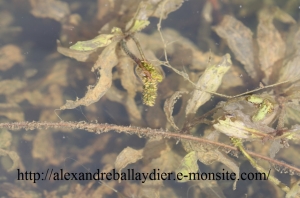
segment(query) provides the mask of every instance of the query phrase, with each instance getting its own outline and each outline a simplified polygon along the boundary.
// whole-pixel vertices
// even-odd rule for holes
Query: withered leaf
[[[101,54],[98,58],[92,69],[92,71],[95,71],[97,69],[105,69],[108,74],[108,70],[104,68],[111,68],[115,66],[118,62],[117,56],[116,53],[116,46],[118,45],[118,41],[116,41],[112,43],[103,50]],[[104,75],[106,74],[104,73],[101,75],[101,70],[100,72],[100,76]]]
[[[82,98],[75,101],[69,100],[66,101],[66,104],[60,107],[60,110],[69,109],[73,109],[81,105],[87,106],[100,100],[100,99],[106,92],[111,86],[112,82],[112,68],[117,64],[118,60],[116,55],[115,50],[117,43],[115,42],[106,47],[101,54],[98,59],[93,68],[99,70],[100,76],[97,83],[94,87],[89,86],[86,95]]]
[[[134,20],[134,24],[133,24],[132,28],[130,28],[129,32],[133,33],[136,32],[140,31],[150,24],[151,23],[147,20]],[[130,22],[129,23],[130,25]]]
[[[134,64],[132,60],[129,57],[125,56],[120,56],[119,58],[119,62],[117,66],[118,72],[120,76],[121,83],[124,88],[127,92],[130,97],[135,97],[136,93],[136,77],[133,71],[134,71]]]
[[[162,19],[166,19],[169,13],[170,13],[176,10],[182,6],[183,0],[165,0],[161,1],[147,1],[152,4],[150,8],[153,13],[149,16],[153,16],[159,18],[162,16]]]
[[[202,192],[208,196],[206,197],[211,197],[226,198],[220,185],[216,180],[206,180],[205,182],[201,181],[197,183],[201,191]]]
[[[234,183],[233,188],[234,189],[236,189],[236,183],[239,178],[239,168],[237,164],[232,160],[230,159],[224,154],[215,148],[210,145],[201,144],[197,143],[189,142],[191,141],[182,140],[182,143],[184,148],[187,152],[196,151],[197,160],[207,165],[209,165],[213,163],[218,161],[218,162],[222,163],[232,170],[232,171],[236,173],[237,177]],[[208,136],[207,139],[209,139]]]
[[[24,121],[24,114],[21,107],[18,104],[14,103],[0,103],[0,115],[4,116],[11,120],[22,121]]]
[[[25,59],[19,47],[9,44],[11,45],[6,45],[1,48],[0,49],[0,70],[3,71],[7,70],[14,66],[14,65],[18,63],[22,63],[24,60]]]
[[[296,43],[296,47],[295,52],[292,56],[287,58],[283,61],[283,65],[280,69],[279,73],[279,77],[278,82],[282,82],[283,81],[288,80],[291,82],[298,81],[299,79],[300,74],[300,70],[298,69],[299,65],[300,57],[300,47],[299,43],[300,35],[300,28],[298,28],[298,30],[295,35],[294,38],[294,43]],[[295,84],[294,85],[295,87]]]
[[[240,170],[238,165],[230,158],[229,157],[218,150],[216,149],[217,150],[213,150],[214,154],[218,156],[218,157],[217,161],[221,162],[223,164],[235,173],[236,177],[235,181],[233,185],[233,190],[237,189],[236,188],[237,181],[239,180]],[[201,156],[198,151],[198,158],[200,162]],[[211,150],[210,152],[212,152]]]
[[[235,137],[241,139],[253,139],[272,138],[272,136],[267,133],[271,133],[275,130],[262,122],[253,122],[249,115],[245,114],[238,110],[233,110],[235,111],[228,111],[233,114],[228,114],[221,117],[217,118],[216,123],[212,126],[217,130],[225,134],[230,137]]]
[[[35,91],[26,91],[21,93],[23,94],[14,94],[12,98],[13,101],[17,103],[18,103],[26,99],[31,104],[36,105],[40,105],[42,100],[43,100],[45,96],[39,91],[37,90],[33,90]]]
[[[284,148],[284,145],[281,143],[281,139],[277,139],[279,140],[274,140],[271,145],[269,149],[269,156],[272,158],[274,158],[276,154],[280,151],[280,149]]]
[[[10,132],[5,129],[1,129],[0,132],[0,148],[5,149],[9,148],[11,144],[12,140],[12,136]]]
[[[174,0],[170,1],[170,0],[155,1],[149,0],[145,0],[147,1],[141,1],[139,4],[137,12],[135,13],[135,17],[130,21],[126,24],[127,28],[126,29],[133,33],[132,29],[137,29],[137,31],[139,31],[148,25],[147,20],[150,16],[165,19],[169,13],[170,13],[178,9],[182,5],[183,1],[184,0]],[[132,24],[135,23],[135,25]],[[135,28],[133,27],[136,26]]]
[[[234,54],[237,60],[239,60],[243,65],[244,63],[245,68],[248,73],[253,79],[257,79],[258,78],[257,67],[255,64],[254,60],[253,47],[252,34],[251,30],[233,17],[228,15],[225,15],[221,23],[213,28],[218,35],[227,41],[227,44]]]
[[[163,185],[161,181],[157,180],[148,180],[148,181],[141,185],[140,190],[139,188],[139,192],[137,196],[137,197],[150,198],[158,198],[162,197],[161,194],[160,187],[164,186]],[[175,196],[170,195],[170,193],[168,193],[168,196],[173,197],[177,197]],[[165,189],[164,190],[165,192]]]
[[[132,60],[127,56],[119,56],[119,62],[117,66],[118,71],[122,85],[127,92],[126,95],[121,98],[121,101],[117,101],[121,103],[125,100],[125,104],[126,109],[130,116],[132,123],[139,122],[140,122],[142,116],[136,104],[134,99],[136,95],[137,89],[136,85],[137,87],[136,77],[133,71],[134,71],[134,64]]]
[[[209,165],[216,161],[218,161],[218,155],[212,147],[208,145],[202,145],[197,143],[193,143],[189,141],[183,140],[182,139],[182,143],[184,148],[187,152],[195,151],[197,152],[196,155],[198,160],[203,163],[207,165]]]
[[[46,78],[40,85],[40,87],[44,87],[54,85],[52,84],[56,84],[62,86],[67,86],[68,84],[68,69],[70,66],[70,60],[63,59],[65,60],[60,60],[56,62],[49,73],[45,78]]]
[[[182,173],[183,176],[187,176],[191,173],[197,173],[199,168],[198,167],[197,161],[198,159],[195,151],[192,151],[185,155],[181,162],[179,167],[176,170],[176,174],[181,173]],[[176,180],[179,182],[187,182],[189,177],[183,177],[183,179],[181,180]]]
[[[26,190],[21,188],[18,184],[14,184],[6,182],[4,182],[0,185],[0,189],[2,193],[4,193],[9,197],[41,197],[42,195],[41,193],[33,191],[34,190],[26,189]]]
[[[173,114],[173,110],[174,106],[177,101],[182,95],[183,94],[188,92],[184,91],[176,91],[172,96],[165,101],[164,106],[164,111],[166,115],[168,121],[175,130],[179,130],[179,128],[177,126],[174,122],[174,120],[172,114]]]
[[[8,153],[7,153],[9,157],[10,157],[13,162],[12,166],[11,167],[8,171],[11,171],[17,169],[19,166],[20,158],[18,154],[16,153],[18,152],[12,151],[8,151]]]
[[[16,169],[17,167],[18,169],[20,159],[19,155],[14,151],[8,151],[1,148],[0,149],[0,156],[9,156],[10,160],[11,159],[13,163],[9,170],[7,171],[11,171]]]
[[[134,149],[130,147],[127,147],[121,151],[117,157],[116,161],[115,162],[115,167],[118,172],[121,172],[123,168],[124,168],[128,165],[134,163],[143,158],[143,149],[137,150]]]
[[[60,22],[66,18],[70,13],[69,7],[67,3],[55,0],[49,0],[45,1],[41,0],[30,0],[30,1],[32,8],[31,13],[36,17],[47,18],[51,18],[59,22]]]
[[[278,7],[274,7],[273,6],[272,11],[274,14],[276,19],[284,23],[291,24],[296,24],[296,22],[293,17]]]
[[[230,68],[232,64],[230,55],[228,54],[227,54],[223,56],[221,61],[217,64],[208,66],[204,72],[199,79],[196,85],[199,89],[194,90],[191,97],[188,102],[186,109],[186,115],[191,114],[195,114],[199,107],[200,107],[205,103],[211,98],[211,94],[203,91],[206,90],[211,92],[215,92],[219,87],[221,85],[222,79],[224,75]]]
[[[257,29],[257,40],[259,48],[259,59],[262,71],[264,72],[266,79],[270,79],[269,78],[273,71],[273,66],[275,62],[283,58],[285,54],[286,49],[286,45],[279,32],[276,28],[273,23],[273,18],[279,18],[283,21],[288,23],[292,23],[294,22],[292,17],[282,11],[278,8],[265,8],[260,11],[258,16],[259,22]]]
[[[283,67],[281,68],[278,82],[280,82],[288,80],[291,82],[297,81],[299,80],[300,70],[299,71],[298,66],[300,59],[300,50],[299,52],[297,51],[295,55],[291,58],[285,61]]]
[[[177,153],[174,148],[174,142],[170,141],[167,140],[160,137],[159,137],[148,140],[147,143],[144,148],[143,159],[144,163],[149,164],[149,165],[150,166],[144,167],[149,169],[150,170],[153,168],[159,167],[160,170],[165,172],[170,171],[174,171],[177,167],[178,169],[178,164],[182,158],[182,156]]]
[[[300,119],[299,112],[300,110],[299,105],[295,106],[297,105],[288,105],[285,111],[286,111],[285,113],[283,122],[290,123],[291,120],[295,121],[296,123],[300,123]]]
[[[37,159],[44,160],[49,164],[58,164],[59,162],[59,160],[55,157],[55,150],[54,141],[51,133],[47,132],[49,131],[40,130],[35,137],[33,144],[32,154],[33,158]]]
[[[8,95],[12,95],[10,94],[14,93],[20,89],[26,86],[26,82],[25,82],[18,80],[1,80],[0,83],[0,94]]]
[[[227,135],[227,136],[234,137],[238,138],[243,139],[251,138],[255,134],[251,134],[250,129],[245,126],[245,124],[243,121],[237,120],[232,120],[230,116],[225,116],[223,119],[223,117],[218,119],[218,122],[213,125],[214,128],[219,131]]]

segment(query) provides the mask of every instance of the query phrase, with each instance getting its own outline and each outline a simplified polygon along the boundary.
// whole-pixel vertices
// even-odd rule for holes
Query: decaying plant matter
[[[235,181],[204,181],[184,179],[176,182],[176,186],[185,184],[193,190],[181,190],[161,180],[154,180],[141,183],[126,181],[99,181],[100,185],[94,188],[95,181],[84,184],[66,184],[66,189],[52,189],[33,193],[38,196],[95,197],[104,197],[117,195],[121,197],[234,197],[239,189],[239,174],[245,171],[239,162],[247,164],[249,169],[265,174],[271,173],[265,188],[272,196],[291,198],[300,196],[299,177],[300,173],[297,147],[300,141],[300,77],[298,66],[300,54],[300,28],[294,18],[278,7],[265,3],[256,14],[258,21],[255,33],[240,20],[239,16],[251,15],[253,8],[250,7],[239,15],[223,15],[219,8],[227,3],[209,0],[204,1],[201,20],[203,37],[200,41],[205,41],[205,46],[210,46],[216,42],[207,32],[213,31],[218,35],[220,50],[217,46],[209,47],[213,50],[205,53],[200,50],[202,46],[197,46],[175,30],[163,28],[162,23],[170,13],[181,7],[183,0],[142,1],[138,2],[134,0],[116,2],[108,0],[99,0],[96,21],[84,24],[79,14],[72,14],[82,3],[70,5],[61,1],[49,0],[45,3],[39,0],[30,0],[31,14],[38,18],[50,18],[60,23],[61,27],[60,38],[57,42],[57,51],[66,57],[58,58],[58,53],[44,58],[50,62],[46,74],[43,78],[36,77],[37,69],[26,69],[26,78],[2,79],[0,91],[4,99],[0,106],[0,115],[5,118],[0,125],[0,154],[13,162],[3,165],[10,173],[17,168],[26,170],[28,163],[17,151],[17,146],[12,142],[16,130],[38,130],[36,135],[31,134],[17,137],[32,143],[31,158],[41,160],[35,166],[45,165],[58,167],[71,158],[72,165],[65,165],[66,169],[73,171],[84,168],[86,172],[93,172],[85,166],[101,166],[101,172],[108,172],[115,168],[119,173],[128,168],[132,168],[140,172],[150,172],[154,169],[158,169],[162,172],[185,173],[218,172],[222,169],[237,174]],[[9,58],[0,60],[0,71],[8,71],[16,65],[26,61],[19,48],[12,44],[6,44],[0,52]],[[21,188],[14,183],[0,183],[0,188],[5,189],[5,195],[14,196],[29,195],[31,184],[26,183]],[[24,116],[26,111],[21,108],[25,102],[39,109],[39,122],[26,122]],[[78,97],[67,93],[67,86],[78,92],[78,81],[89,85],[83,97]],[[99,120],[95,122],[70,121],[75,111],[66,111],[77,108],[87,120]],[[92,137],[75,141],[74,131],[78,129],[91,132]],[[242,192],[250,197],[255,197],[256,184],[251,184]],[[68,137],[71,143],[58,142],[49,131]],[[153,23],[150,17],[158,18],[157,28],[153,32]],[[281,177],[276,171],[288,173],[290,181]],[[90,69],[94,72],[96,79],[89,78]],[[80,68],[78,62],[86,62],[86,68]],[[147,27],[153,33],[142,33]],[[28,82],[32,76],[34,83]],[[112,10],[103,9],[104,5]],[[146,140],[140,144],[135,142]],[[94,28],[95,23],[100,25]],[[108,133],[113,131],[119,134]]]

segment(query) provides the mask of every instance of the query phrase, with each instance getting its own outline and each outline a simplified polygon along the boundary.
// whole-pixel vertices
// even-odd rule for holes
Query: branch
[[[183,139],[195,142],[202,143],[210,144],[215,146],[237,151],[238,150],[236,147],[202,138],[189,135],[185,135],[177,133],[167,132],[161,129],[142,128],[133,126],[121,126],[108,124],[104,124],[81,122],[66,122],[62,121],[60,122],[22,122],[4,123],[0,123],[0,128],[4,128],[12,130],[18,130],[23,129],[27,130],[44,129],[50,129],[48,128],[57,129],[79,129],[98,134],[114,131],[120,133],[126,133],[130,135],[136,134],[140,137],[154,138],[155,137],[160,136],[164,138],[171,138],[179,140]],[[282,167],[285,167],[294,172],[300,173],[300,169],[280,161],[249,151],[247,151],[248,154],[254,157],[262,159],[274,164],[278,165]]]

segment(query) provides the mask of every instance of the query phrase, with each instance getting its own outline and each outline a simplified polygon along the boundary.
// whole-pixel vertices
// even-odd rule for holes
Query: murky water
[[[298,62],[299,53],[299,1],[220,1],[216,0],[198,1],[150,1],[122,0],[56,1],[52,0],[8,1],[2,0],[0,4],[0,115],[1,122],[0,141],[0,197],[7,197],[250,197],[295,197],[299,189],[293,183],[299,180],[299,154],[297,150],[299,141],[299,71]],[[234,180],[225,175],[243,173],[251,178],[262,168],[272,173],[283,185],[253,178],[237,181],[234,191]],[[174,178],[179,171],[215,175],[219,175],[220,179],[179,182]],[[286,81],[290,82],[233,99],[223,95],[235,95],[254,89]],[[144,175],[153,171],[171,173],[172,178],[154,180]],[[204,70],[210,66],[223,64],[226,57],[229,70],[222,73],[217,67],[211,75]],[[250,157],[239,152],[243,148],[234,145],[228,136],[242,139],[245,151],[250,153]],[[108,180],[105,173],[116,173],[124,171],[124,181]],[[133,61],[120,46],[120,41],[126,42],[127,48],[137,58]],[[234,127],[227,125],[223,131],[216,132],[216,126],[227,119]],[[107,178],[102,182],[87,177],[99,172]],[[155,80],[155,71],[163,71],[164,75],[162,82]],[[256,94],[260,102],[249,102],[248,98],[250,94]],[[177,101],[173,95],[176,91],[182,91]],[[146,100],[153,100],[153,106],[146,105]],[[221,94],[203,93],[203,89]],[[92,40],[75,46],[75,42]],[[158,30],[157,24],[161,24],[161,35]],[[209,94],[206,101],[201,94]],[[191,141],[191,135],[199,139]],[[237,127],[237,121],[244,125]],[[136,44],[130,35],[137,39]],[[203,105],[197,103],[203,99]],[[198,80],[206,75],[205,80]],[[256,163],[250,164],[252,158]],[[285,171],[291,174],[280,174]],[[187,106],[192,109],[186,111]]]

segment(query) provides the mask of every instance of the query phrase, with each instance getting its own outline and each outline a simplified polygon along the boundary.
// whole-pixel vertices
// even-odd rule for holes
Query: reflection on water
[[[297,193],[299,157],[297,150],[299,125],[299,53],[298,38],[300,34],[298,24],[299,6],[297,1],[245,1],[191,0],[184,3],[180,0],[155,2],[148,0],[141,2],[134,0],[124,1],[94,0],[84,1],[50,0],[44,1],[32,0],[28,1],[0,1],[0,115],[1,123],[36,121],[58,122],[63,121],[112,124],[156,129],[208,139],[222,144],[192,142],[182,137],[178,143],[173,139],[162,139],[162,134],[152,134],[151,139],[144,137],[135,129],[134,135],[111,132],[98,135],[82,130],[59,127],[54,129],[17,130],[1,129],[0,134],[1,174],[0,193],[1,197],[154,197],[261,197],[295,197]],[[69,172],[78,173],[108,172],[115,168],[125,171],[132,169],[137,172],[149,173],[154,169],[166,172],[178,173],[179,167],[182,172],[219,173],[223,172],[251,174],[263,169],[268,170],[283,184],[277,185],[272,181],[238,180],[234,191],[234,180],[188,181],[160,180],[141,182],[135,179],[130,181],[98,181],[62,180],[51,175],[51,179],[41,180],[51,172],[56,173]],[[136,65],[119,47],[120,40],[126,42],[129,52],[138,57],[144,52],[147,61],[165,72],[165,78],[158,85],[158,90],[151,90],[156,69],[141,65],[142,74],[139,81],[135,73]],[[236,95],[255,88],[286,81],[290,82],[255,93],[258,101],[250,101],[249,95],[231,99],[210,94],[200,90],[230,95]],[[228,72],[222,72],[213,64],[221,65],[226,53],[230,53],[232,63]],[[144,92],[157,94],[154,107],[143,105],[142,99]],[[228,136],[243,139],[242,147],[236,149]],[[18,171],[27,172],[28,180],[17,181]],[[68,48],[79,41],[87,41],[72,49]],[[141,47],[130,39],[129,33],[137,39]],[[206,68],[217,68],[209,75]],[[243,146],[250,157],[241,153]],[[253,120],[254,115],[260,115],[260,120]],[[194,84],[201,88],[196,92]],[[160,20],[162,30],[158,31]],[[218,75],[225,76],[216,80]],[[41,179],[33,182],[34,177]],[[193,110],[186,111],[187,106]]]

